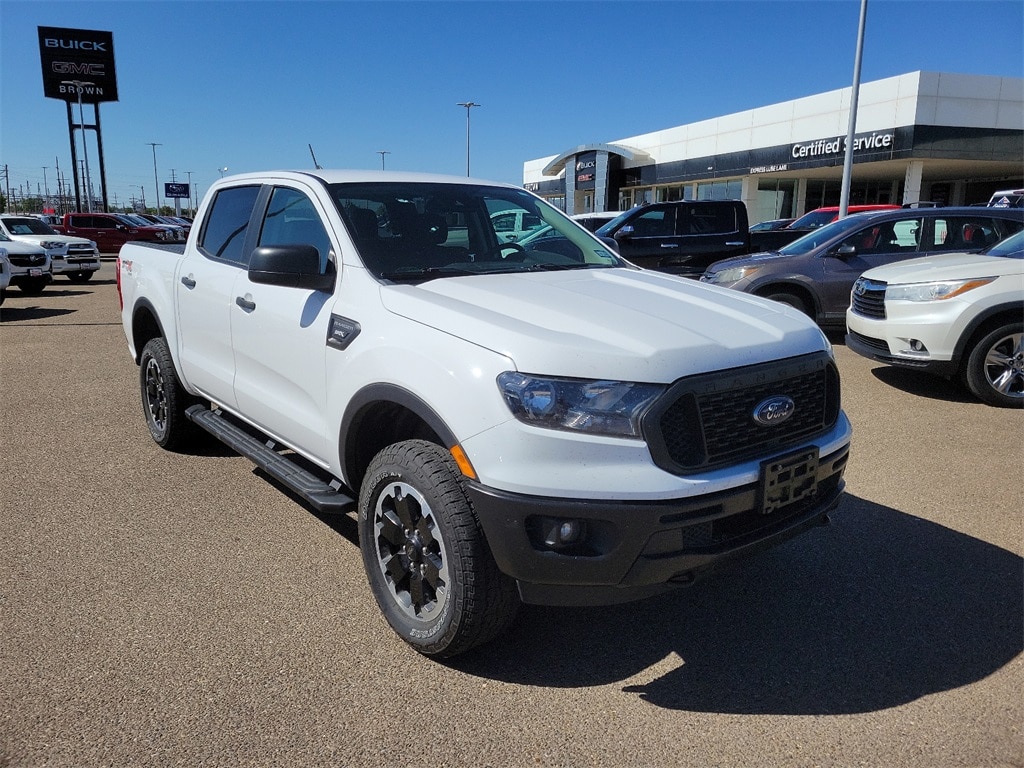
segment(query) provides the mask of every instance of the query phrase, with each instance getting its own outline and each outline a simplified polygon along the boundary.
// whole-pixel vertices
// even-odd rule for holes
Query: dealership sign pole
[[[73,104],[77,100],[84,155],[87,163],[87,128],[95,132],[99,164],[102,206],[103,212],[108,210],[107,190],[100,120],[99,103],[106,101],[118,101],[117,85],[112,32],[48,27],[38,27],[44,96],[64,101],[66,106],[77,210],[82,210],[82,196],[79,179],[75,134],[76,126],[73,120]],[[82,103],[93,104],[93,124],[86,126]],[[85,180],[86,194],[91,211],[92,190],[90,180]]]

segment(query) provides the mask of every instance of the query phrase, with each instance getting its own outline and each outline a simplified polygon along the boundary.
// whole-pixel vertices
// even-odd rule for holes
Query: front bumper
[[[521,598],[527,603],[557,605],[594,605],[618,603],[643,598],[692,582],[696,575],[722,562],[766,549],[826,521],[828,512],[837,506],[844,489],[843,475],[849,454],[849,444],[817,460],[813,473],[813,492],[768,514],[761,513],[763,490],[758,482],[719,492],[686,498],[652,501],[618,501],[539,497],[497,490],[472,482],[467,489],[497,564],[502,571],[517,580]],[[588,535],[585,547],[558,551],[544,546],[534,533],[537,520],[568,519],[583,521]]]
[[[52,270],[54,275],[75,274],[83,272],[94,272],[100,269],[100,261],[98,256],[92,257],[78,257],[72,256],[52,260]]]
[[[848,310],[846,314],[847,337],[846,342],[848,348],[862,356],[885,364],[924,371],[947,377],[955,375],[958,367],[953,351],[970,315],[964,311],[969,306],[956,301],[925,305],[901,303],[886,303],[889,318],[879,319],[865,317]]]

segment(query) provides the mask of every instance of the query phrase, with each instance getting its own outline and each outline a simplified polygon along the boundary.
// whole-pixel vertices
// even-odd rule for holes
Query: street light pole
[[[62,81],[62,84],[75,86],[77,95],[80,114],[80,129],[81,127],[86,182],[87,213],[92,211],[91,178],[89,168],[87,146],[87,140],[85,131],[84,114],[82,98],[83,88],[86,86],[93,86],[94,82],[89,81],[72,80],[74,81]]]
[[[473,107],[478,107],[482,105],[469,101],[456,104],[466,108],[467,123],[466,124],[466,173],[467,177],[470,176],[470,112]]]
[[[154,179],[156,190],[156,214],[160,216],[160,210],[161,204],[159,186],[157,171],[156,146],[162,146],[162,144],[149,142],[148,144],[152,147],[154,170]]]
[[[384,150],[378,150],[377,153],[381,155],[381,167],[382,171],[385,170],[385,155],[390,153],[390,151]]]
[[[853,146],[857,117],[862,55],[867,8],[867,0],[861,0],[860,14],[856,47],[854,71],[851,93],[850,113],[845,152],[841,191],[840,206],[838,218],[845,218],[848,214],[850,191],[852,180]]]

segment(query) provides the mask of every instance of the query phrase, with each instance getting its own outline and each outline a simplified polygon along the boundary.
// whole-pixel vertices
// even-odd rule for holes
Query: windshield
[[[982,251],[985,255],[1008,258],[1024,259],[1024,229],[1016,234],[1005,239]]]
[[[787,226],[791,229],[816,229],[824,226],[834,221],[837,217],[837,211],[831,210],[814,210],[797,219]]]
[[[120,218],[126,222],[134,226],[141,226],[150,227],[154,226],[151,222],[139,216],[131,214],[121,214]]]
[[[331,196],[358,248],[365,266],[380,279],[414,282],[448,276],[627,266],[619,257],[559,211],[523,189],[428,182],[375,182],[330,184]]]
[[[838,235],[845,233],[863,224],[865,220],[861,215],[852,215],[810,232],[781,248],[778,252],[783,255],[793,256],[806,254],[822,245]]]
[[[611,236],[619,227],[622,221],[630,215],[633,212],[628,210],[619,214],[609,221],[597,229],[595,233],[599,236]]]
[[[3,223],[5,227],[11,234],[22,235],[52,235],[57,234],[50,226],[41,220],[30,217],[23,218],[4,218]]]

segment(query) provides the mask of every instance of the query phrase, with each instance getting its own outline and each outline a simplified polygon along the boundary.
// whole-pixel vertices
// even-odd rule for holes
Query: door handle
[[[195,280],[189,276],[182,276],[181,279],[181,283],[186,287],[190,289],[194,289],[197,284]]]
[[[731,241],[725,243],[726,246],[735,247],[744,246],[745,244],[744,242],[740,241]]]
[[[660,245],[661,248],[670,249],[675,249],[679,247],[679,245],[674,243],[664,243]]]
[[[235,298],[235,303],[242,309],[247,312],[253,312],[256,308],[256,303],[253,301],[241,296]]]

